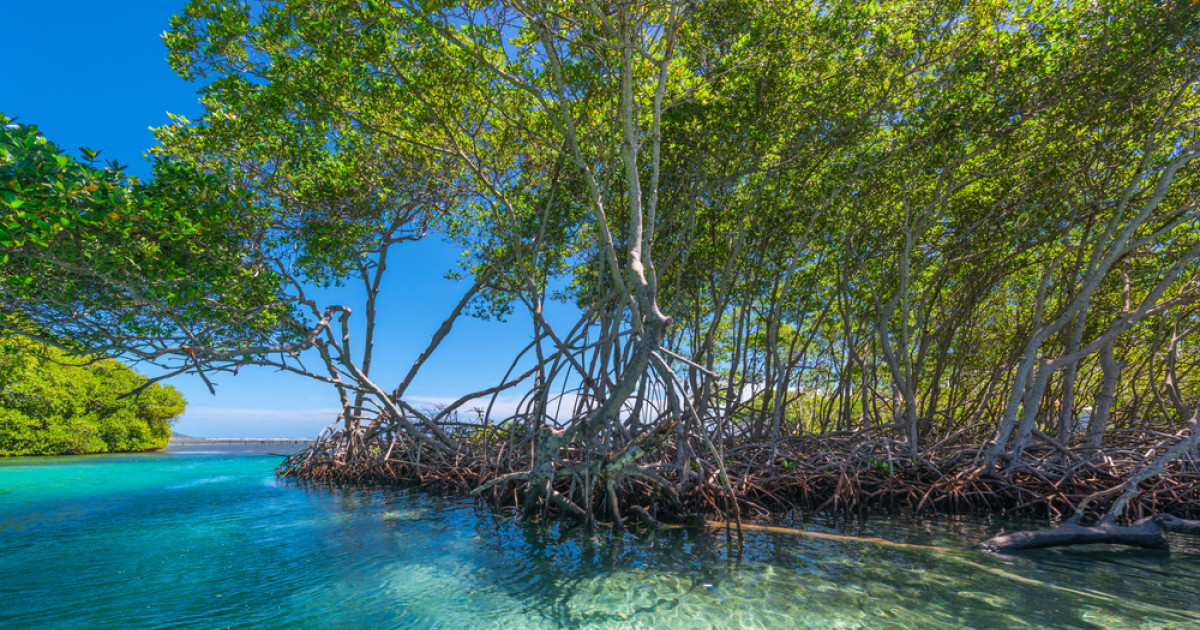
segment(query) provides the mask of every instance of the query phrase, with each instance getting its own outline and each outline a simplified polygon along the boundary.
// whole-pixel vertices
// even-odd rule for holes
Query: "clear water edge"
[[[961,551],[944,553],[749,531],[743,548],[726,546],[724,533],[675,530],[642,535],[584,537],[568,527],[530,527],[479,509],[470,502],[414,492],[307,487],[273,478],[277,457],[258,454],[178,453],[0,460],[0,628],[1161,628],[1200,628],[1200,547],[1183,537],[1171,554],[1090,546],[1030,553],[1013,558],[994,558],[965,550],[971,543],[994,533],[995,527],[975,520],[940,517],[912,523],[873,519],[853,533]]]

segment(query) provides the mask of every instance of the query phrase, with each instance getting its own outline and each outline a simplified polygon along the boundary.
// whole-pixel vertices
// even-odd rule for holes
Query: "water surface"
[[[721,533],[675,530],[646,535],[585,537],[565,527],[527,527],[461,500],[413,492],[305,487],[273,478],[278,456],[233,453],[162,453],[158,454],[0,460],[0,628],[880,628],[1172,628],[1200,628],[1200,550],[1194,540],[1176,539],[1177,551],[1165,553],[1094,547],[1030,553],[1003,560],[963,550],[996,530],[984,522],[941,518],[911,524],[877,520],[853,529],[853,533],[958,550],[951,554],[754,532],[738,552]]]

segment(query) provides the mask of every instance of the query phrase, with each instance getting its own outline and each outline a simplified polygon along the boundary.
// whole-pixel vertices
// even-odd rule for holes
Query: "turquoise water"
[[[1041,552],[1005,560],[964,552],[958,556],[778,534],[749,533],[740,553],[726,545],[724,534],[673,530],[652,535],[584,537],[565,528],[527,527],[459,500],[398,491],[309,488],[273,479],[276,456],[241,454],[146,454],[0,461],[0,628],[921,628],[1200,628],[1200,548],[1186,539],[1170,554],[1090,548]],[[852,533],[964,549],[995,530],[985,524],[941,518],[919,523],[870,522]]]

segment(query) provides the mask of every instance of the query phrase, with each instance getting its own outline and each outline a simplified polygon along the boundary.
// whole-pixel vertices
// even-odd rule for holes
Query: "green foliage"
[[[27,127],[9,127],[0,143],[0,254],[11,259],[0,278],[11,311],[102,314],[111,339],[151,339],[228,348],[305,331],[282,304],[306,285],[330,286],[384,267],[387,246],[438,230],[463,245],[462,268],[484,281],[469,312],[504,316],[522,301],[536,313],[547,294],[591,310],[578,357],[567,380],[620,383],[631,355],[619,346],[660,308],[673,324],[663,343],[693,364],[676,368],[693,396],[756,436],[905,422],[915,443],[918,418],[946,429],[984,425],[1002,411],[1015,365],[1068,351],[1067,327],[1047,325],[1075,303],[1089,302],[1084,345],[1114,326],[1181,260],[1193,265],[1151,300],[1183,308],[1200,300],[1193,258],[1199,179],[1196,136],[1198,3],[833,0],[814,3],[710,2],[539,3],[283,1],[190,0],[164,35],[170,63],[182,77],[199,82],[204,115],[160,128],[156,179],[147,186],[90,165],[67,157]],[[1166,308],[1120,336],[1121,355],[1146,364],[1129,379],[1141,389],[1169,370],[1173,397],[1189,404],[1200,386],[1175,378],[1189,373],[1194,344],[1166,342],[1172,331],[1193,331],[1197,313]],[[100,338],[68,316],[46,329],[94,348]],[[1080,363],[1085,380],[1096,373],[1095,354]]]
[[[265,214],[246,204],[243,193],[212,175],[169,160],[156,161],[152,180],[145,183],[124,174],[123,167],[111,162],[105,168],[96,165],[98,152],[84,148],[81,159],[72,158],[40,134],[39,129],[0,115],[0,284],[0,312],[15,315],[46,334],[97,350],[122,349],[150,359],[162,348],[187,344],[190,348],[252,344],[290,334],[282,324],[291,311],[278,296],[279,278],[270,267],[262,248]]]
[[[306,282],[324,286],[342,283],[374,254],[396,240],[420,238],[444,209],[457,187],[452,161],[406,142],[405,134],[419,135],[434,122],[421,113],[422,90],[450,89],[450,78],[425,69],[424,52],[406,47],[388,34],[407,22],[403,11],[390,12],[375,4],[336,3],[325,6],[265,2],[258,13],[241,4],[192,0],[164,36],[171,65],[186,79],[211,79],[199,90],[206,115],[195,122],[178,116],[172,124],[156,130],[161,142],[155,153],[236,184],[256,208],[269,208],[273,219],[264,245],[291,251],[290,270]],[[394,65],[407,68],[406,81],[420,85],[401,85],[377,75],[379,68]]]
[[[13,337],[0,340],[0,456],[77,454],[148,450],[164,447],[171,433],[170,423],[184,411],[185,401],[173,387],[152,384],[136,395],[120,398],[145,383],[145,378],[117,360],[72,356],[52,347]]]

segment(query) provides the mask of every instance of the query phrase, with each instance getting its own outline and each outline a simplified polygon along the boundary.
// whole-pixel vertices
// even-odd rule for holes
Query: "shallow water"
[[[1200,628],[1200,546],[1183,538],[1172,553],[1085,548],[1029,553],[1014,559],[997,559],[965,550],[997,529],[981,522],[939,518],[913,524],[875,520],[850,533],[951,548],[949,553],[750,532],[740,552],[726,544],[724,534],[673,530],[652,535],[586,538],[565,528],[527,527],[458,500],[398,491],[309,488],[273,479],[277,457],[258,454],[169,454],[0,460],[0,628],[920,628]]]

